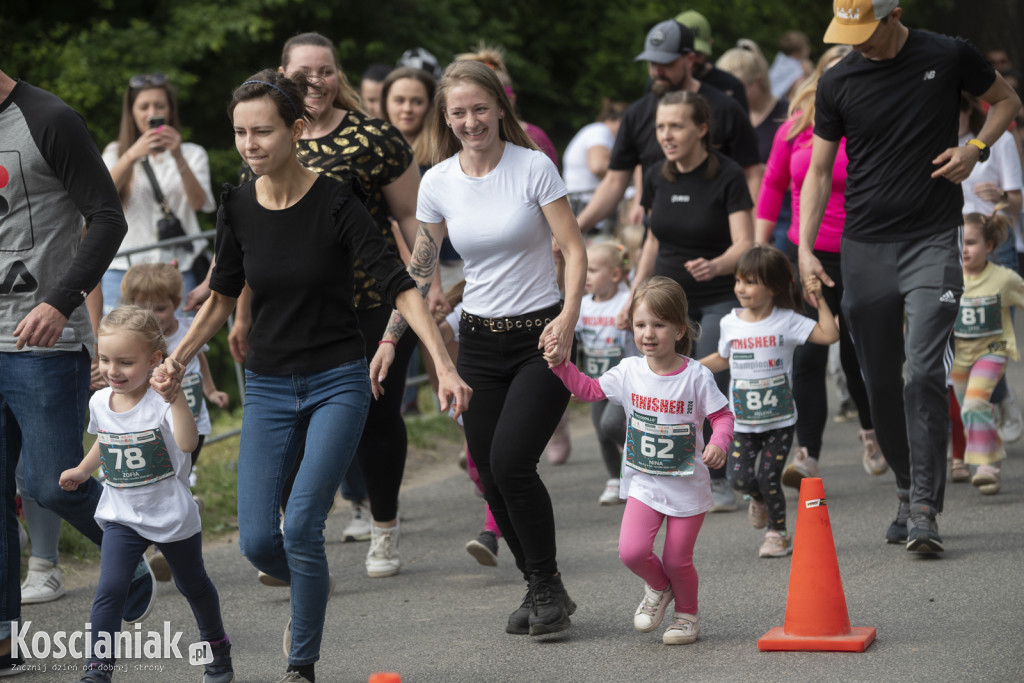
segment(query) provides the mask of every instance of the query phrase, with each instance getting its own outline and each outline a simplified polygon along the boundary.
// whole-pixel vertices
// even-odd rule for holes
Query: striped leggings
[[[953,365],[952,376],[955,392],[961,407],[961,415],[966,435],[966,448],[964,458],[967,463],[972,465],[997,464],[1006,456],[1002,442],[998,434],[990,401],[993,390],[1003,374],[1007,363],[1007,357],[996,355],[984,355],[968,367],[957,364]]]

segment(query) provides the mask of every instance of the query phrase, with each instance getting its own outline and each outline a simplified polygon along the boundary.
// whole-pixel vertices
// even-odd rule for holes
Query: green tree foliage
[[[824,47],[819,40],[831,16],[831,0],[695,0],[689,3],[654,0],[421,0],[218,0],[48,0],[44,3],[6,3],[0,19],[4,48],[0,69],[56,93],[84,115],[99,147],[116,138],[126,83],[132,74],[164,71],[178,88],[184,137],[209,150],[214,188],[235,179],[239,162],[224,109],[234,87],[260,68],[279,66],[282,42],[298,32],[316,30],[336,41],[341,61],[353,84],[371,62],[393,63],[405,49],[418,46],[426,47],[444,63],[482,41],[505,47],[522,117],[544,128],[561,150],[578,128],[593,119],[604,97],[629,101],[641,95],[647,77],[645,65],[634,63],[649,27],[686,9],[697,9],[709,19],[715,36],[714,58],[743,36],[756,40],[771,59],[780,34],[793,27],[809,34],[816,55]],[[906,24],[957,33],[951,0],[903,0]],[[222,348],[210,358],[217,367],[227,368]],[[233,382],[229,374],[218,373],[220,384]],[[211,217],[200,218],[210,228]]]

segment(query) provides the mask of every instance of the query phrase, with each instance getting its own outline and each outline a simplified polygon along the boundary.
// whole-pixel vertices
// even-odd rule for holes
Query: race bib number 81
[[[160,429],[122,434],[102,432],[98,434],[102,464],[108,484],[117,488],[128,488],[149,485],[166,478],[174,476],[173,465]]]
[[[955,323],[954,330],[955,336],[959,338],[980,338],[1002,334],[1002,316],[1000,295],[973,297],[962,297],[958,316]]]
[[[696,444],[696,428],[692,423],[669,425],[659,425],[655,417],[634,413],[630,417],[627,431],[626,448],[626,465],[638,471],[653,475],[674,476],[692,476],[695,468]]]

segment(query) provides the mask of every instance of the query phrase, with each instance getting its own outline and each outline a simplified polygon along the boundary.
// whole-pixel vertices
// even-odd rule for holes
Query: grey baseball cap
[[[682,55],[693,52],[694,41],[693,34],[689,29],[672,18],[655,25],[648,33],[645,40],[644,51],[635,57],[634,61],[646,61],[661,64],[667,64],[673,62]]]

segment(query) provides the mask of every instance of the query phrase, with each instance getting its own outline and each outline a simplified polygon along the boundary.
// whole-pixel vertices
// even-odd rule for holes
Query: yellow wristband
[[[984,143],[978,139],[971,139],[965,144],[974,146],[980,151],[984,151],[988,146]]]

